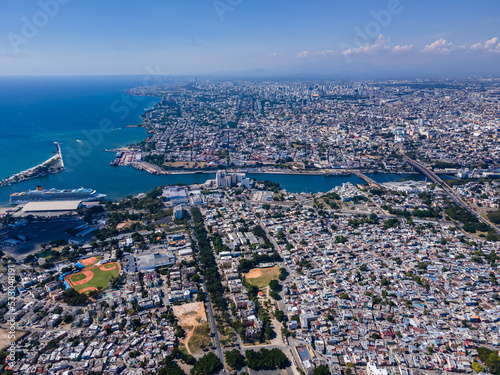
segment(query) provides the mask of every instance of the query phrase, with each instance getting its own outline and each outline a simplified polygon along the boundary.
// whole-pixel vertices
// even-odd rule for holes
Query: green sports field
[[[111,278],[112,277],[117,277],[121,268],[118,262],[114,262],[112,263],[106,263],[105,265],[86,268],[81,271],[81,272],[67,276],[66,279],[69,283],[75,290],[79,292],[84,291],[89,288],[99,288],[106,289]],[[80,283],[85,280],[88,279],[88,282]],[[110,270],[106,270],[107,267]]]
[[[263,288],[269,285],[270,281],[278,279],[280,267],[277,265],[269,268],[257,268],[251,269],[246,275],[245,273],[245,278],[248,283],[258,287],[259,288]]]
[[[72,275],[70,279],[73,282],[81,281],[81,280],[85,279],[86,276],[82,273],[78,273],[73,275]]]

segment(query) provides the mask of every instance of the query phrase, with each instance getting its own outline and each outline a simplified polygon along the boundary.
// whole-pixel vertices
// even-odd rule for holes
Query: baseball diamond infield
[[[118,267],[117,266],[116,263],[107,263],[99,267],[99,269],[103,271],[109,271],[114,269]]]
[[[92,257],[80,260],[80,262],[84,267],[88,267],[91,266],[100,261],[101,257],[102,256],[98,256],[96,257]]]
[[[80,272],[66,276],[65,279],[69,284],[73,288],[80,293],[86,292],[100,288],[104,289],[107,287],[111,277],[117,277],[121,270],[121,265],[117,262],[112,262],[104,265],[91,267],[86,268]]]

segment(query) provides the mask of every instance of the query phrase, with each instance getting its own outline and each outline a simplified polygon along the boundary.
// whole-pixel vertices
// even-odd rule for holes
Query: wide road
[[[201,279],[203,290],[207,298],[206,304],[212,333],[215,346],[216,346],[216,353],[224,367],[223,373],[227,373],[227,369],[225,363],[224,356],[219,336],[217,329],[216,322],[214,317],[213,308],[207,288],[205,278],[204,276],[201,276]],[[203,266],[200,260],[199,253],[199,248],[196,237],[193,229],[193,241],[195,242],[195,246],[197,250],[196,255],[197,262],[203,273]],[[191,218],[191,227],[194,228],[194,223]]]
[[[416,169],[422,174],[431,180],[435,183],[441,186],[450,197],[460,206],[466,209],[472,214],[476,216],[479,221],[489,226],[495,230],[495,231],[500,233],[500,230],[494,225],[490,222],[479,215],[475,212],[455,193],[453,189],[449,186],[431,170],[421,163],[405,156],[404,155],[404,160],[409,164]]]
[[[203,291],[205,292],[208,298],[208,300],[206,304],[210,322],[211,330],[213,335],[214,343],[217,349],[217,354],[219,358],[224,365],[224,369],[225,369],[225,365],[223,351],[220,342],[219,334],[218,333],[216,323],[214,316],[212,304],[210,300],[210,295],[209,297],[204,277],[202,279]]]

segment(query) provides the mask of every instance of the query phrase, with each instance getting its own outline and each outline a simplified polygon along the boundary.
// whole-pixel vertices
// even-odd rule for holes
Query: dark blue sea
[[[141,123],[140,115],[157,103],[158,98],[129,96],[125,93],[127,89],[144,86],[144,76],[102,76],[98,77],[0,77],[0,179],[39,164],[52,156],[55,149],[53,142],[60,142],[66,169],[60,173],[0,188],[0,205],[8,205],[9,195],[14,192],[33,189],[38,185],[48,188],[92,188],[112,199],[147,191],[157,186],[166,184],[203,182],[215,175],[209,174],[168,175],[158,176],[129,167],[111,167],[109,164],[115,154],[104,150],[135,144],[143,140],[148,135],[143,128],[126,128],[126,126]],[[347,181],[354,183],[363,182],[353,175],[336,177],[292,175],[252,174],[251,177],[260,180],[268,179],[279,183],[290,192],[314,192],[326,191]],[[378,181],[398,180],[408,175],[388,175],[370,176]]]

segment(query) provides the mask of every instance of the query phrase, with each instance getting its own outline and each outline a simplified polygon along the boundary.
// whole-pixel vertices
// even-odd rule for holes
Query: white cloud
[[[479,51],[496,52],[500,52],[500,45],[498,42],[499,39],[497,37],[493,37],[485,42],[484,44],[480,43],[475,43],[468,48],[472,51]]]
[[[498,47],[498,38],[496,37],[494,37],[489,40],[485,42],[485,48],[491,49],[493,47]]]
[[[413,49],[413,44],[408,44],[410,45],[397,45],[393,47],[392,52],[397,53],[409,52],[410,51]]]
[[[305,50],[304,51],[297,53],[297,57],[299,58],[303,58],[307,57],[310,53],[309,51]]]
[[[413,44],[405,44],[391,45],[390,38],[386,38],[382,33],[376,39],[359,47],[349,46],[341,52],[339,52],[329,49],[318,51],[311,51],[307,50],[297,53],[297,58],[327,57],[344,55],[347,59],[351,55],[364,55],[389,54],[395,58],[395,55],[410,55],[415,56],[421,53],[425,54],[446,55],[455,54],[455,55],[474,52],[479,53],[500,53],[500,38],[494,37],[482,43],[468,44],[457,44],[444,38],[440,38],[422,48],[418,47]]]
[[[482,44],[480,43],[476,43],[474,44],[469,48],[472,50],[480,50],[484,48]]]
[[[332,50],[323,50],[318,53],[321,55],[327,56],[330,55],[335,55],[335,52]]]
[[[446,55],[452,52],[469,52],[473,51],[478,52],[489,52],[500,53],[500,49],[499,38],[494,37],[481,44],[480,42],[469,45],[456,45],[452,43],[443,38],[437,40],[430,44],[425,46],[420,52],[426,53],[430,53]]]
[[[381,33],[374,41],[363,46],[357,48],[347,49],[341,53],[345,55],[352,54],[363,53],[367,54],[390,49],[390,48],[386,43],[385,37]]]
[[[437,40],[430,44],[425,46],[426,47],[421,50],[421,52],[426,53],[447,54],[448,54],[454,49],[453,42],[448,42],[445,38],[441,38]]]
[[[484,46],[488,51],[489,52],[493,52],[500,53],[500,43],[498,43],[498,38],[496,37],[494,37],[489,40],[485,42]]]

